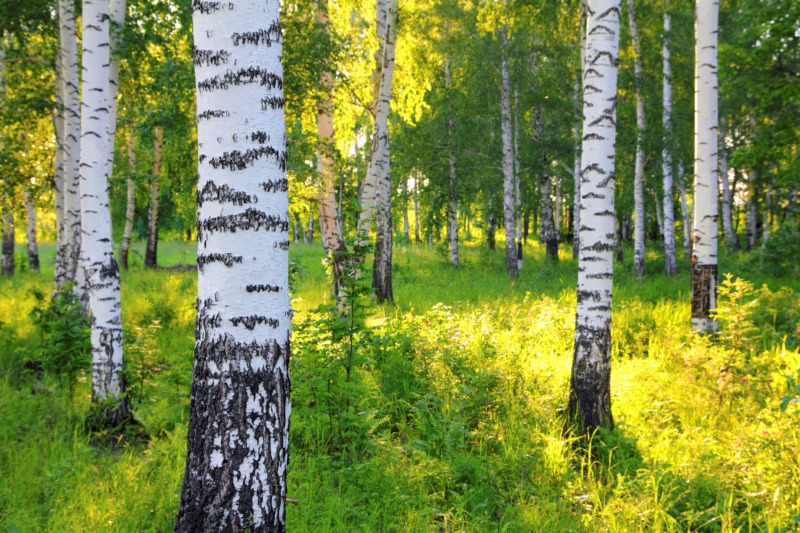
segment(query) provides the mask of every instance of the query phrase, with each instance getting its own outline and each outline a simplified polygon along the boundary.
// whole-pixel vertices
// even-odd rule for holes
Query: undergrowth
[[[353,291],[349,315],[330,305],[319,246],[292,246],[296,270],[291,368],[293,404],[289,480],[288,530],[293,531],[789,531],[800,529],[800,299],[790,280],[722,277],[717,314],[721,327],[718,336],[697,337],[690,331],[687,264],[677,280],[666,281],[653,269],[642,284],[634,283],[627,264],[620,265],[616,282],[613,325],[612,402],[617,429],[579,440],[563,435],[575,313],[574,265],[565,249],[559,266],[545,264],[543,250],[530,243],[521,277],[513,282],[504,278],[501,254],[464,247],[464,264],[455,272],[431,248],[396,247],[396,307],[372,307],[366,290]],[[57,375],[27,371],[24,362],[41,357],[42,333],[27,317],[31,309],[48,310],[47,298],[31,298],[32,289],[48,294],[53,274],[26,273],[1,281],[0,316],[9,317],[0,329],[0,526],[10,531],[169,531],[178,505],[184,459],[193,345],[195,274],[177,271],[148,272],[136,269],[123,273],[123,313],[130,401],[147,438],[122,438],[112,444],[96,442],[87,426],[90,391],[85,365],[71,374],[72,395]]]

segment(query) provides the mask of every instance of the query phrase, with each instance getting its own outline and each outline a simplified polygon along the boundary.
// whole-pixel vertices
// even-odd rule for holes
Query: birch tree
[[[697,4],[696,26],[695,79],[695,145],[692,272],[692,327],[698,333],[714,332],[719,324],[712,318],[716,303],[718,233],[717,211],[718,169],[718,100],[717,49],[719,4],[717,0],[699,0]]]
[[[113,407],[106,413],[108,425],[117,425],[129,417],[128,404],[125,392],[119,270],[113,255],[107,177],[107,154],[109,137],[108,106],[109,84],[108,70],[109,60],[109,25],[108,0],[84,0],[83,9],[82,102],[80,152],[80,175],[82,238],[81,243],[81,268],[85,272],[91,321],[92,367],[92,402],[113,402]]]
[[[125,224],[122,239],[119,250],[120,263],[122,268],[128,269],[128,259],[132,234],[135,211],[135,183],[134,176],[136,169],[135,134],[133,127],[129,132],[127,144],[128,160],[129,169],[126,181],[126,207]]]
[[[644,143],[644,136],[646,125],[644,91],[643,64],[640,39],[635,16],[634,0],[628,0],[628,7],[629,21],[634,47],[634,61],[636,96],[636,105],[637,125],[634,188],[634,271],[638,279],[644,276],[645,226],[644,197],[644,174],[645,166]]]
[[[447,117],[448,129],[449,154],[448,158],[449,166],[449,195],[448,218],[448,235],[450,255],[450,262],[453,267],[459,267],[458,230],[458,199],[457,176],[456,156],[453,132],[455,125],[455,120],[451,117]],[[449,58],[445,58],[445,84],[447,89],[450,89],[451,81],[451,74]]]
[[[175,531],[284,531],[290,412],[289,341],[292,314],[288,289],[288,209],[281,31],[278,0],[232,0],[228,2],[196,2],[192,5],[198,129],[198,310],[186,466]]]
[[[505,234],[506,269],[508,275],[513,278],[518,277],[519,269],[515,239],[515,221],[513,157],[510,91],[510,71],[508,30],[505,25],[500,31],[501,36],[501,119],[502,157],[503,185],[503,218]]]
[[[671,22],[669,1],[666,0],[663,21],[662,70],[662,95],[663,105],[662,122],[664,133],[662,153],[662,170],[664,195],[663,212],[663,236],[666,274],[671,277],[677,273],[677,262],[675,246],[673,195],[673,178],[671,132],[672,100],[672,76],[670,60],[670,40]]]
[[[148,212],[148,228],[144,264],[145,268],[157,268],[157,255],[159,220],[160,182],[160,177],[162,164],[163,144],[163,129],[160,125],[155,128],[155,135],[153,147],[153,163],[150,184],[150,200]]]
[[[570,384],[569,411],[582,433],[588,434],[598,427],[613,428],[610,392],[611,324],[614,235],[615,222],[614,201],[617,73],[620,21],[620,0],[589,0],[588,5],[588,18],[586,64],[583,83],[584,105],[581,182],[581,229],[577,291],[577,304],[574,354]]]
[[[553,203],[551,195],[551,182],[549,174],[549,160],[547,154],[543,152],[541,168],[540,189],[540,240],[546,244],[546,257],[558,261],[558,237],[555,224]],[[543,144],[543,129],[544,129],[541,103],[537,103],[534,114],[534,142]],[[536,54],[534,53],[531,60],[532,71],[535,78],[534,87],[535,92],[539,90],[538,77],[538,69],[536,61]]]

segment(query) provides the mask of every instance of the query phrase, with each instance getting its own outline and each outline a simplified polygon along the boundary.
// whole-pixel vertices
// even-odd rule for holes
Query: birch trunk
[[[723,229],[726,241],[726,246],[729,252],[735,252],[738,248],[738,240],[734,231],[732,215],[732,197],[729,176],[726,141],[726,134],[724,126],[724,121],[720,121],[719,140],[720,172],[720,183],[722,191],[722,213]]]
[[[126,420],[129,414],[125,390],[119,272],[111,244],[111,226],[106,169],[108,144],[109,46],[108,0],[84,0],[82,15],[83,23],[83,57],[82,104],[84,108],[81,119],[80,177],[82,237],[81,250],[81,268],[85,271],[91,322],[92,366],[92,401],[97,403],[109,401],[114,404],[107,414],[107,424],[115,426]]]
[[[410,231],[408,203],[408,189],[407,180],[403,178],[402,182],[403,204],[403,230],[404,240],[406,244],[410,244]]]
[[[645,114],[645,105],[643,88],[643,65],[639,35],[635,17],[634,0],[628,0],[629,23],[631,31],[635,54],[634,58],[637,111],[637,133],[634,182],[634,219],[635,223],[634,234],[634,271],[637,278],[641,279],[644,274],[645,230],[644,195],[644,169],[645,165],[644,148],[644,134],[646,125]]]
[[[317,170],[321,181],[318,191],[320,210],[320,230],[327,257],[332,267],[333,279],[333,295],[338,300],[342,295],[342,285],[346,267],[343,252],[347,252],[347,248],[343,240],[339,214],[336,203],[335,184],[336,180],[333,155],[334,145],[333,106],[331,95],[333,84],[333,76],[327,67],[321,75],[321,81],[324,88],[324,97],[317,105],[317,126],[320,145],[317,156]],[[327,34],[329,25],[328,4],[327,0],[317,0],[317,22]]]
[[[773,189],[773,181],[770,179],[764,198],[764,212],[762,220],[762,244],[766,243],[769,237],[770,231],[770,224],[771,200]]]
[[[510,94],[510,68],[508,54],[508,44],[507,27],[501,30],[502,36],[501,67],[501,122],[502,144],[503,194],[503,219],[505,234],[506,268],[508,276],[515,278],[519,275],[518,266],[517,249],[515,241],[514,183],[513,166],[513,157]]]
[[[81,152],[81,107],[79,91],[78,59],[74,7],[74,3],[68,0],[59,0],[59,32],[62,67],[64,115],[64,223],[65,228],[62,255],[64,259],[65,274],[63,278],[56,277],[55,284],[58,291],[68,281],[75,282],[75,292],[85,307],[87,299],[85,281],[85,275],[78,271],[82,239],[81,226],[80,172]]]
[[[386,301],[393,302],[392,273],[392,233],[390,155],[388,122],[395,57],[396,27],[396,12],[397,6],[394,2],[389,10],[386,26],[383,62],[373,141],[375,158],[370,159],[368,174],[371,166],[375,182],[376,241],[374,257],[373,280],[373,298],[379,303]]]
[[[113,52],[117,45],[116,39],[113,34],[111,40],[111,54],[109,68],[109,84],[108,105],[109,127],[109,135],[106,174],[108,176],[112,176],[115,146],[117,115],[117,101],[119,70],[119,57]],[[110,0],[109,14],[113,24],[119,27],[124,26],[127,4],[126,0]]]
[[[679,162],[677,172],[677,180],[681,203],[683,227],[683,240],[684,254],[686,258],[691,258],[692,252],[692,240],[691,236],[692,232],[691,227],[690,213],[684,183],[684,171],[683,164]]]
[[[448,231],[448,235],[450,254],[450,262],[453,267],[459,267],[458,230],[458,206],[457,183],[457,173],[455,148],[453,138],[453,130],[455,126],[455,122],[453,118],[448,118],[448,136],[450,145],[449,156],[449,169],[450,173],[449,188]],[[446,88],[449,90],[451,83],[451,75],[449,59],[445,59],[445,80]]]
[[[194,58],[198,115],[210,117],[198,122],[198,310],[186,466],[175,531],[284,531],[290,414],[289,341],[292,314],[288,288],[288,211],[281,33],[278,0],[233,0],[223,3],[193,3]]]
[[[666,0],[663,21],[662,73],[663,79],[662,83],[663,107],[662,122],[664,133],[662,155],[662,171],[664,196],[663,211],[663,237],[666,275],[671,277],[677,274],[677,261],[675,245],[675,229],[673,201],[673,179],[671,134],[672,94],[671,52],[670,45],[671,19],[669,9],[669,1]]]
[[[30,271],[35,272],[40,272],[40,267],[36,229],[36,214],[32,196],[32,192],[29,187],[25,187],[24,198],[26,210],[26,238],[27,244],[28,266]]]
[[[514,110],[513,139],[513,148],[514,162],[513,166],[514,182],[514,200],[515,226],[515,239],[517,243],[518,251],[518,271],[522,270],[522,258],[519,252],[522,241],[521,191],[521,182],[519,152],[519,109],[518,92],[515,86],[514,93]]]
[[[421,243],[419,217],[419,211],[420,207],[419,200],[419,183],[418,179],[419,178],[415,179],[414,196],[414,217],[415,237],[415,241],[418,245]]]
[[[615,218],[614,199],[617,73],[620,20],[620,0],[590,0],[588,6],[587,54],[583,88],[584,110],[581,182],[581,244],[579,254],[576,324],[569,407],[569,411],[582,434],[589,435],[598,426],[613,429],[614,423],[611,411],[610,384],[612,285]]]
[[[158,244],[160,193],[160,178],[162,162],[163,138],[163,129],[158,125],[155,130],[154,151],[154,156],[150,186],[150,201],[148,213],[148,230],[144,263],[146,269],[153,268],[157,268],[157,252]]]
[[[755,193],[753,189],[752,183],[750,183],[750,191],[748,197],[746,209],[746,221],[747,243],[747,248],[749,250],[755,247],[757,242],[757,213],[755,199]]]
[[[558,261],[558,240],[554,218],[554,212],[551,194],[551,181],[549,175],[549,160],[547,154],[543,154],[542,159],[540,186],[540,241],[546,244],[546,257]],[[535,109],[534,122],[534,143],[543,143],[543,120],[541,104],[537,104]],[[535,52],[531,59],[532,71],[535,79],[533,91],[537,93],[539,89],[538,80],[538,67]]]
[[[305,240],[306,244],[312,244],[313,242],[314,221],[314,217],[313,213],[309,213],[309,217],[305,234]]]
[[[717,331],[718,323],[712,318],[716,305],[718,231],[717,212],[718,157],[718,108],[717,47],[719,3],[715,0],[701,0],[697,3],[696,32],[695,80],[695,154],[692,276],[692,327],[698,334]]]
[[[582,110],[581,105],[582,81],[585,70],[585,63],[587,32],[587,0],[581,0],[580,29],[580,70],[576,78],[574,89],[574,103],[577,122],[574,128],[575,151],[573,172],[574,186],[573,225],[573,259],[578,259],[580,244],[580,206],[581,170],[581,144]]]
[[[13,206],[10,201],[10,195],[7,189],[9,185],[7,178],[3,184],[2,201],[0,212],[2,212],[2,274],[8,276],[13,276],[15,271],[14,258],[15,233],[14,228]]]
[[[60,288],[66,281],[66,265],[64,255],[65,226],[64,219],[64,172],[65,156],[64,151],[66,142],[64,132],[64,101],[63,96],[65,92],[63,75],[64,65],[60,42],[56,55],[56,79],[55,92],[56,110],[53,116],[54,134],[56,146],[54,157],[53,192],[54,196],[54,206],[56,229],[56,256],[54,268],[54,285]]]
[[[129,172],[127,179],[126,216],[124,230],[119,252],[121,268],[128,269],[128,259],[132,234],[135,211],[135,182],[134,177],[136,169],[135,138],[135,134],[133,128],[129,133],[127,146],[128,150]]]

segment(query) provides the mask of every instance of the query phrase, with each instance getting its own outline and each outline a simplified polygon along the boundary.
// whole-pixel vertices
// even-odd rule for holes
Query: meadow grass
[[[793,403],[781,411],[790,378],[800,382],[798,280],[762,278],[757,271],[746,271],[748,281],[731,278],[721,294],[722,333],[714,338],[694,336],[690,327],[688,262],[682,260],[677,278],[663,277],[663,258],[650,249],[644,282],[635,282],[629,262],[616,265],[613,330],[612,399],[616,431],[581,441],[564,432],[574,324],[576,263],[563,247],[558,264],[547,260],[536,242],[526,244],[526,260],[519,280],[509,280],[504,273],[502,250],[492,252],[477,244],[462,247],[460,268],[451,268],[441,248],[409,245],[394,246],[395,306],[364,303],[352,329],[322,307],[330,298],[320,245],[293,245],[289,251],[294,261],[293,404],[289,481],[288,531],[790,531],[800,529],[800,414]],[[196,273],[183,270],[141,270],[142,242],[132,254],[132,269],[121,274],[129,394],[141,429],[124,436],[93,432],[89,428],[89,374],[79,376],[72,394],[56,380],[24,366],[36,356],[41,336],[27,317],[34,305],[30,289],[51,290],[53,246],[43,246],[44,271],[0,279],[0,525],[10,531],[169,531],[178,506],[183,469],[192,359]],[[194,243],[162,242],[159,264],[192,263]],[[742,258],[723,258],[721,271],[738,272]]]

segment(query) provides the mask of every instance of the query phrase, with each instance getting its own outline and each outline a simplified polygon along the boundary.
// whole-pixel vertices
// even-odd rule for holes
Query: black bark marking
[[[231,203],[239,206],[252,203],[257,203],[257,197],[242,191],[238,191],[225,184],[219,188],[215,183],[208,181],[205,185],[197,197],[197,205],[202,206],[204,202],[209,201],[223,203]]]
[[[288,191],[288,179],[282,179],[280,180],[270,180],[259,184],[262,189],[266,192],[284,192]]]
[[[255,315],[248,316],[243,316],[230,318],[229,321],[235,326],[243,325],[247,330],[253,330],[258,325],[266,325],[275,329],[279,327],[280,323],[278,319],[270,317]]]
[[[260,45],[271,46],[272,44],[281,42],[282,36],[282,31],[277,21],[273,22],[267,30],[262,29],[254,32],[242,32],[244,33],[235,32],[232,36],[234,46],[245,45]]]
[[[613,251],[614,247],[613,243],[606,243],[598,241],[591,245],[587,246],[581,247],[581,250],[590,251],[600,252],[607,251]]]
[[[285,99],[282,97],[267,97],[260,100],[262,110],[272,109],[273,110],[278,109],[282,109],[285,103]]]
[[[280,287],[272,285],[266,284],[252,284],[246,286],[246,292],[280,292]]]
[[[217,11],[224,9],[223,2],[211,1],[193,0],[191,7],[192,13],[197,12],[204,14],[211,14]]]
[[[590,134],[586,134],[583,138],[583,141],[592,140],[605,140],[605,137],[602,136],[594,133],[588,133]]]
[[[218,66],[222,64],[227,64],[230,56],[229,52],[225,50],[217,50],[219,51],[200,49],[194,46],[192,48],[192,59],[195,66]]]
[[[206,119],[218,118],[230,116],[230,112],[226,110],[207,110],[197,115],[197,122]]]
[[[235,264],[239,264],[243,262],[243,257],[234,255],[229,253],[214,253],[210,254],[199,254],[197,258],[198,270],[203,271],[204,265],[217,262],[222,263],[227,267],[231,267]]]
[[[213,217],[209,217],[198,224],[199,228],[199,234],[206,230],[210,233],[221,231],[229,231],[235,233],[238,229],[259,231],[262,227],[268,231],[280,231],[284,232],[288,231],[289,225],[289,221],[253,208],[249,208],[243,213]]]
[[[611,334],[609,322],[600,327],[590,327],[580,323],[576,324],[576,333],[572,371],[570,383],[570,394],[568,410],[582,435],[590,435],[599,427],[604,427],[613,431],[614,423],[611,411],[610,386],[610,360]],[[600,360],[596,360],[599,354]]]
[[[224,168],[232,170],[243,170],[258,160],[265,156],[274,158],[281,171],[286,171],[287,153],[285,150],[277,150],[270,146],[261,146],[261,147],[247,150],[243,152],[236,150],[229,152],[224,152],[222,156],[213,157],[209,160],[209,164],[216,169],[219,168]]]
[[[260,144],[264,144],[270,140],[270,135],[263,131],[256,131],[251,133],[249,137],[252,141]]]
[[[229,70],[223,75],[218,75],[198,82],[197,86],[200,91],[210,91],[220,89],[227,89],[232,85],[234,86],[257,83],[270,89],[274,88],[283,89],[283,80],[281,76],[258,67],[239,68],[237,71]]]
[[[692,294],[692,318],[707,319],[711,318],[711,296],[717,284],[717,265],[700,265],[696,263],[696,259],[693,256],[693,261],[691,274]]]

